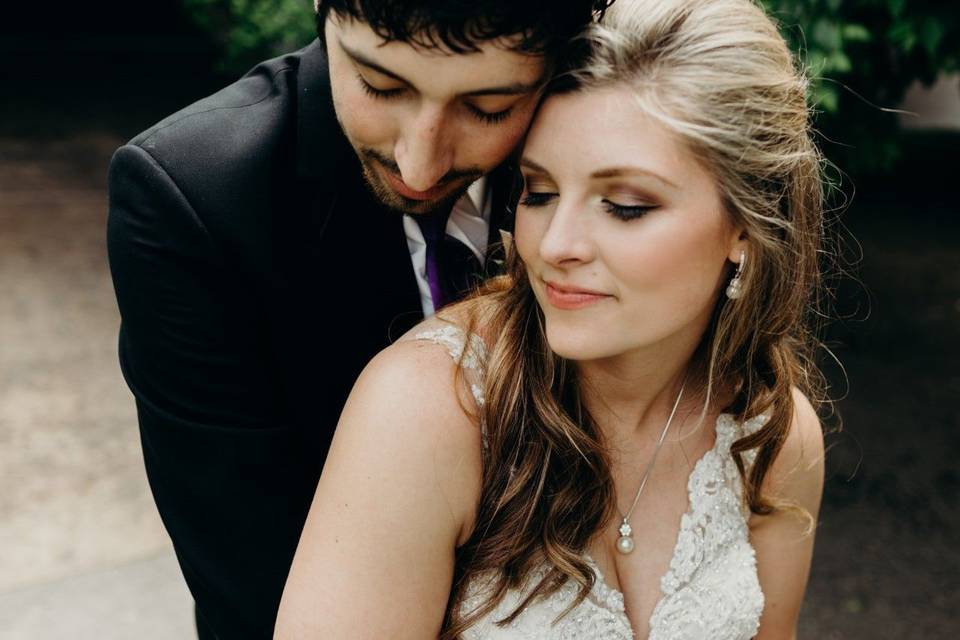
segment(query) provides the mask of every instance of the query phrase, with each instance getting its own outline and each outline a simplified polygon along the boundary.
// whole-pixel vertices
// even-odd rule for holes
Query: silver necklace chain
[[[638,503],[645,486],[675,415],[684,392],[685,385],[684,381],[657,444],[653,454],[645,470],[638,490],[631,506],[625,515],[618,513],[622,519],[619,529],[620,536],[617,541],[617,550],[623,554],[630,554],[634,548],[634,542],[632,538],[632,528],[629,521]]]

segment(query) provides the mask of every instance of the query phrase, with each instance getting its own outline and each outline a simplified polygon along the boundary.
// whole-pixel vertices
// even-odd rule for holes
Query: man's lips
[[[403,181],[390,171],[381,166],[381,171],[391,188],[400,195],[407,199],[419,201],[435,200],[441,196],[447,191],[447,187],[444,185],[435,186],[425,191],[416,191],[407,186]]]
[[[591,290],[554,283],[545,281],[546,294],[549,302],[557,308],[569,310],[582,308],[611,297],[610,295]]]

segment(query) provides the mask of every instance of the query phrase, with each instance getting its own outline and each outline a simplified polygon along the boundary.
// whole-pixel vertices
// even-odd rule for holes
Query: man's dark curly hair
[[[355,19],[367,24],[386,41],[399,41],[427,49],[442,49],[459,54],[479,51],[479,44],[507,36],[521,36],[513,50],[530,55],[542,55],[554,63],[564,56],[572,39],[611,4],[613,0],[320,0],[317,16],[317,31],[322,42],[326,20],[331,10],[340,18]]]

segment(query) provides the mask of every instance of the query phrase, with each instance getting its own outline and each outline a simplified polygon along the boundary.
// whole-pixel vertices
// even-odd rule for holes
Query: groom
[[[338,416],[354,380],[370,357],[423,317],[461,294],[487,257],[487,247],[503,221],[510,172],[500,167],[526,130],[544,83],[560,64],[569,40],[587,24],[597,0],[486,0],[475,4],[420,0],[330,0],[318,6],[318,40],[301,51],[260,64],[234,84],[156,124],[116,152],[110,167],[109,257],[122,319],[119,347],[122,371],[135,397],[148,479],[195,603],[200,638],[269,638],[283,585]]]

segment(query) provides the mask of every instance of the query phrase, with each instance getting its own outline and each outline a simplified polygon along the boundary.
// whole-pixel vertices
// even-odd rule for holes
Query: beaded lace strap
[[[463,369],[472,394],[478,406],[482,406],[485,401],[482,384],[487,354],[486,345],[480,337],[474,334],[470,335],[469,346],[464,332],[457,326],[450,324],[446,324],[436,328],[426,329],[415,334],[412,339],[429,341],[446,347],[450,355]]]
[[[769,419],[769,416],[762,414],[746,420],[741,423],[741,434],[738,434],[738,437],[743,437],[751,435],[755,433],[765,426]],[[758,451],[757,449],[753,449],[743,452],[743,459],[747,469],[751,469],[755,461]]]

